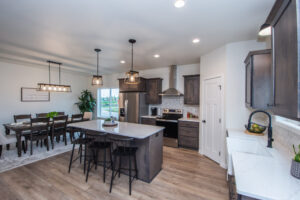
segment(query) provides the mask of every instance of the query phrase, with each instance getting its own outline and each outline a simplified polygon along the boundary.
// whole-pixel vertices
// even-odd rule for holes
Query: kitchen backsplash
[[[150,110],[152,106],[153,107],[157,107],[159,111],[158,110],[158,114],[161,114],[162,109],[166,108],[173,109],[183,109],[183,116],[185,117],[187,116],[187,112],[189,112],[195,115],[199,116],[199,108],[198,104],[197,106],[184,105],[184,98],[183,96],[177,97],[171,97],[163,96],[162,99],[162,104],[158,105],[150,105],[149,108],[149,114],[151,114]]]

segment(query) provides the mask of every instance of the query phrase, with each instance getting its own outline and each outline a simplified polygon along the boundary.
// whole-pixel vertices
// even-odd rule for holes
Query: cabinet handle
[[[202,120],[202,123],[206,123],[206,120]]]

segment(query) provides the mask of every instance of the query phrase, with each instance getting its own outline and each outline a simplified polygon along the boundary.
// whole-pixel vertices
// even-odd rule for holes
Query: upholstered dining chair
[[[14,121],[15,123],[22,122],[30,122],[31,118],[31,114],[27,114],[23,115],[24,114],[20,115],[14,115]]]
[[[36,116],[36,118],[46,118],[48,114],[49,113],[37,113]]]
[[[54,137],[60,137],[62,134],[65,145],[67,145],[67,141],[66,134],[68,116],[58,116],[53,118],[53,122],[51,128],[50,139],[51,137],[52,150],[54,147]]]
[[[4,135],[1,131],[0,134],[0,158],[2,154],[2,149],[4,145],[10,144],[17,143],[16,135]],[[25,146],[25,138],[23,135],[21,138],[22,143],[22,147],[25,154],[27,150],[27,146]]]
[[[83,118],[86,119],[92,120],[92,119],[93,115],[92,117],[93,113],[91,112],[84,112]]]

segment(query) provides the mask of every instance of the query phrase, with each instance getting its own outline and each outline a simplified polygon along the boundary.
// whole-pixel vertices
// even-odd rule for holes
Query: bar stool
[[[110,150],[111,146],[111,142],[107,141],[107,133],[98,133],[100,132],[94,133],[90,131],[88,132],[86,132],[86,137],[90,138],[94,138],[93,142],[89,145],[89,156],[86,178],[86,183],[88,180],[89,172],[92,167],[91,165],[91,161],[95,166],[95,170],[96,170],[98,165],[103,165],[103,181],[105,184],[106,173],[106,169],[112,167],[112,155]],[[101,151],[103,152],[103,156],[101,161],[97,160],[99,159],[99,151]],[[108,162],[106,158],[107,152],[108,150],[110,158]],[[107,165],[107,164],[109,164],[108,168]]]
[[[72,165],[72,163],[76,161],[78,159],[80,159],[80,164],[82,160],[82,158],[83,146],[84,148],[84,174],[86,170],[86,165],[87,149],[89,144],[94,140],[93,138],[89,138],[85,137],[82,130],[80,130],[80,137],[72,141],[73,145],[72,151],[70,159],[69,167],[69,171],[68,172],[70,173]],[[79,156],[73,160],[74,151],[75,147],[75,146],[77,143],[80,147],[78,151]],[[77,131],[79,131],[78,129]]]
[[[138,148],[134,146],[133,145],[134,138],[123,137],[111,136],[109,141],[112,141],[112,153],[114,161],[113,160],[112,171],[110,187],[110,191],[109,191],[111,194],[114,179],[117,174],[120,177],[121,170],[127,170],[129,174],[129,195],[131,195],[131,185],[134,179],[134,178],[138,179],[138,173],[136,155]],[[122,161],[123,159],[127,159],[128,164],[129,168],[123,168],[122,165]],[[118,157],[119,159],[119,166],[117,170],[116,169],[116,162]],[[132,171],[134,170],[136,175],[132,176]],[[134,169],[133,170],[132,168],[132,160],[134,163]]]

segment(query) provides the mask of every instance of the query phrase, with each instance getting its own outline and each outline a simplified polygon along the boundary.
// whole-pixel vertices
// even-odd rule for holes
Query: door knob
[[[206,120],[202,120],[202,123],[206,123]]]

